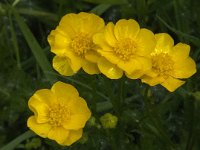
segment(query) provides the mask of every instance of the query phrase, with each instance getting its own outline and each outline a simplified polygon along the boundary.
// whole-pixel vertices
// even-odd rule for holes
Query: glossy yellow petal
[[[167,80],[164,81],[161,85],[167,89],[168,91],[172,92],[176,90],[178,88],[186,82],[184,81],[180,81],[182,80],[176,79],[174,78],[169,76]]]
[[[102,51],[100,52],[102,56],[106,58],[108,60],[110,60],[108,61],[114,64],[117,64],[121,59],[113,53],[112,52]],[[98,50],[98,52],[99,52],[99,51]]]
[[[83,64],[83,67],[82,67],[85,72],[91,75],[95,74],[99,74],[100,72],[96,63],[88,62],[90,61],[85,60]]]
[[[70,65],[70,60],[66,57],[55,56],[53,59],[53,68],[62,75],[67,76],[73,76],[71,75],[75,74],[75,71],[74,73]]]
[[[147,58],[143,57],[135,57],[130,60],[125,62],[126,61],[120,61],[118,64],[119,68],[120,68],[126,72],[127,74],[131,74],[136,71],[141,70],[145,72],[146,70],[150,70],[152,66],[151,60]]]
[[[49,131],[48,138],[54,140],[59,144],[64,145],[64,142],[68,139],[69,135],[69,131],[62,127],[55,127],[53,128]]]
[[[114,29],[114,33],[117,40],[124,39],[124,38],[128,38],[132,39],[136,37],[139,32],[140,29],[139,25],[135,20],[131,19],[128,20],[124,19],[120,19],[116,24]]]
[[[104,33],[105,39],[106,41],[109,45],[114,47],[117,41],[115,36],[114,33],[114,24],[111,22],[109,22],[105,28]]]
[[[82,58],[71,51],[67,51],[65,54],[69,59],[70,60],[69,63],[73,71],[74,72],[75,72],[79,71],[82,66],[83,60],[83,58]]]
[[[37,97],[32,96],[29,100],[28,103],[28,105],[30,109],[31,110],[33,111],[36,118],[37,123],[45,123],[49,121],[48,114],[49,110],[49,106],[45,103],[40,101]]]
[[[65,53],[66,49],[66,48],[69,44],[71,41],[71,39],[62,31],[58,29],[51,31],[50,35],[48,37],[48,41],[51,47],[51,52],[55,53],[57,55],[63,55]]]
[[[42,105],[43,103],[49,106],[57,102],[57,98],[51,90],[47,89],[42,89],[37,91],[36,91],[30,99],[29,103],[28,101],[28,106],[30,102],[34,100],[36,100],[40,102]],[[38,105],[34,106],[37,107],[37,106]]]
[[[66,119],[63,124],[63,127],[67,129],[69,129],[76,130],[84,127],[87,121],[91,116],[91,113],[88,107],[86,102],[83,98],[79,97],[79,98],[74,99],[70,101],[70,104],[68,104],[69,109],[70,107],[70,112],[71,116],[70,119]]]
[[[63,145],[70,146],[71,145],[82,137],[83,131],[84,130],[81,129],[77,130],[70,130],[68,139],[64,141],[66,142],[63,143]]]
[[[80,25],[78,21],[77,14],[69,13],[71,14],[66,14],[66,15],[62,17],[60,22],[58,28],[63,31],[71,38],[73,38],[78,31],[79,33],[79,29],[78,26]]]
[[[164,78],[159,76],[157,77],[151,78],[153,77],[144,76],[140,78],[142,79],[141,80],[142,82],[147,84],[151,86],[155,86],[155,85],[163,83],[165,80]]]
[[[109,45],[105,39],[104,34],[102,33],[98,33],[94,35],[93,38],[93,42],[99,47],[100,47],[99,51],[98,51],[101,55],[101,51],[113,51],[113,50]]]
[[[177,61],[182,61],[186,58],[189,57],[190,50],[190,46],[186,44],[182,43],[179,43],[175,45],[170,52],[169,55],[171,55],[172,59],[176,62]]]
[[[48,134],[52,127],[48,124],[46,123],[38,123],[36,122],[36,118],[33,116],[32,116],[28,118],[27,125],[30,129],[40,136],[44,138],[45,138],[49,135]]]
[[[154,52],[157,53],[165,52],[169,52],[173,46],[174,45],[174,41],[173,39],[169,34],[165,33],[157,33],[159,34],[155,34],[156,42],[156,47]]]
[[[66,104],[70,102],[72,98],[74,98],[78,97],[79,94],[75,87],[72,86],[72,85],[64,83],[60,81],[59,81],[55,83],[54,84],[51,89],[51,90],[58,98],[59,102],[63,103],[67,103]]]
[[[131,73],[132,74],[125,73],[128,78],[133,79],[137,79],[141,77],[143,74],[144,76],[144,71],[140,70],[137,70]]]
[[[87,32],[91,36],[100,31],[102,31],[105,25],[104,20],[98,16],[94,14],[91,13],[81,12],[78,15],[77,13],[77,17],[79,17],[80,31],[84,33],[85,32]]]
[[[118,79],[122,77],[123,73],[123,71],[115,65],[111,63],[103,57],[98,61],[98,65],[100,72],[107,76],[108,78],[113,79]]]
[[[174,69],[172,74],[171,75],[176,78],[188,78],[194,74],[196,73],[196,64],[194,60],[192,58],[188,57],[188,58],[180,60],[180,61],[175,63],[174,65]]]
[[[86,60],[91,61],[89,62],[97,63],[100,57],[100,55],[95,51],[90,51],[86,53],[85,56]]]
[[[145,56],[150,55],[151,51],[152,53],[154,49],[156,44],[155,36],[154,36],[153,32],[147,29],[144,29],[144,28],[140,30],[139,33],[136,38],[136,44],[137,48],[136,53],[138,56]]]
[[[71,110],[71,114],[74,115],[82,114],[87,115],[85,116],[89,119],[91,115],[91,113],[88,107],[86,102],[83,98],[79,97],[77,98],[75,100],[75,98],[71,101],[70,102],[69,106]]]

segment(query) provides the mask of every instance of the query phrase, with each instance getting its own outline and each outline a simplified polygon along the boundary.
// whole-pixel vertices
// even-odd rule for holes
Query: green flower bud
[[[103,127],[103,128],[107,129],[111,128],[115,128],[117,124],[118,120],[118,118],[110,113],[108,113],[104,114],[104,115],[100,117],[100,121]]]
[[[89,117],[91,118],[89,119],[87,124],[89,124],[87,125],[91,127],[96,125],[96,118],[92,116],[93,117]]]

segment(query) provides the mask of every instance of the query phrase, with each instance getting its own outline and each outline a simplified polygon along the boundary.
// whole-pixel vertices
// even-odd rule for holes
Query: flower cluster
[[[51,51],[56,55],[53,60],[53,66],[61,75],[70,76],[76,73],[82,68],[87,74],[96,74],[101,73],[111,79],[120,79],[124,74],[131,79],[141,79],[141,81],[152,86],[160,84],[168,90],[172,92],[186,82],[179,79],[191,77],[196,71],[196,64],[189,55],[190,47],[189,45],[182,43],[174,44],[172,37],[166,33],[161,33],[155,34],[151,31],[144,28],[140,28],[139,24],[133,19],[125,20],[127,19],[121,19],[115,23],[110,22],[105,26],[104,20],[94,14],[82,12],[78,14],[68,14],[63,17],[56,29],[52,31],[48,37],[48,41],[51,47]]]
[[[66,145],[69,146],[82,137],[83,129],[87,120],[91,117],[91,113],[84,99],[80,97],[78,92],[72,85],[66,84],[62,82],[56,82],[51,89],[44,89],[36,91],[33,96],[29,99],[28,105],[31,111],[34,112],[34,115],[30,117],[27,122],[28,127],[41,137],[51,139],[62,145]]]

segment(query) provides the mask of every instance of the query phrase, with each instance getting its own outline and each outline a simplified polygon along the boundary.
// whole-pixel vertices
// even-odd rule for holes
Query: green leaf
[[[196,100],[200,100],[200,91],[199,91],[192,93],[192,94]]]
[[[32,33],[27,25],[19,15],[16,11],[13,11],[17,22],[25,38],[25,39],[29,46],[35,58],[45,75],[49,81],[54,81],[56,80],[55,75],[54,77],[51,73],[50,75],[49,72],[53,72],[52,68],[47,58],[44,53],[44,50],[42,49]]]
[[[110,8],[112,6],[109,4],[101,4],[97,6],[90,11],[92,13],[99,15],[99,16],[103,14],[106,10]]]
[[[126,0],[84,0],[82,1],[96,4],[114,4],[112,5],[119,4],[126,4],[129,2]]]
[[[0,148],[0,150],[12,150],[18,145],[25,140],[34,136],[36,135],[31,131],[28,131],[24,133],[19,136],[6,145],[4,147]]]

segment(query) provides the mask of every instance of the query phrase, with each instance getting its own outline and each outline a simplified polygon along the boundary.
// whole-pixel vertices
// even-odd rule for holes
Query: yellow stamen
[[[69,120],[70,118],[70,111],[65,105],[61,104],[56,104],[58,105],[51,106],[49,110],[49,122],[52,126],[57,127],[61,126],[64,120]]]
[[[124,39],[118,42],[114,48],[114,50],[115,54],[123,60],[126,61],[130,59],[134,54],[137,48],[137,47],[136,43],[132,40],[128,38],[126,39]]]
[[[159,53],[161,54],[156,54],[152,56],[152,69],[157,73],[158,73],[159,76],[163,76],[167,78],[169,75],[173,70],[174,62],[171,58],[167,53]]]
[[[82,33],[77,34],[73,39],[71,43],[71,47],[76,54],[80,56],[84,56],[84,54],[91,50],[92,50],[93,46],[94,45],[91,37],[87,34],[80,32]]]

